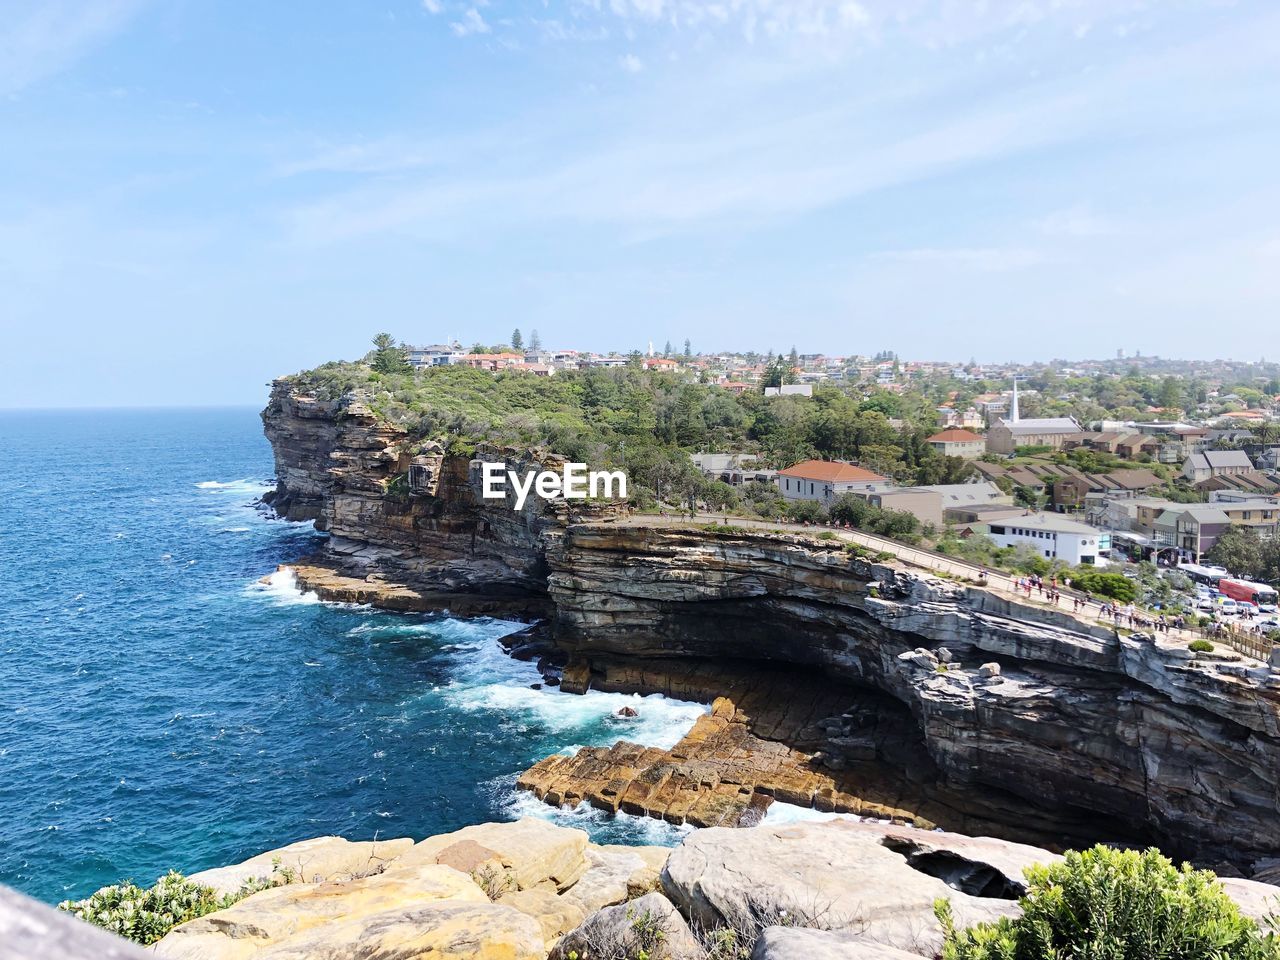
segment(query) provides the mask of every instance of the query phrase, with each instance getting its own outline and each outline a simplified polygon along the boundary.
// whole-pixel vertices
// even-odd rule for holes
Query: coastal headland
[[[294,567],[300,585],[328,597],[408,610],[494,615],[541,621],[513,643],[512,655],[539,659],[548,682],[569,693],[595,689],[667,693],[715,705],[671,752],[619,746],[546,759],[521,776],[521,785],[552,803],[579,802],[701,825],[750,825],[774,800],[1064,848],[1097,840],[1148,843],[1232,875],[1274,879],[1280,847],[1275,825],[1280,774],[1280,675],[1267,665],[1232,653],[1195,654],[1177,640],[1118,630],[887,557],[872,556],[812,533],[633,517],[621,502],[528,500],[521,509],[480,497],[478,459],[555,470],[561,458],[543,451],[496,449],[458,453],[414,439],[372,411],[357,391],[326,400],[279,380],[262,418],[275,453],[277,488],[269,500],[282,517],[311,521],[331,535],[323,553]]]

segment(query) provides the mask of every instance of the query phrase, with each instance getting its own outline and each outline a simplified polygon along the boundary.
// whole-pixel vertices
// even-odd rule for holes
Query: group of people
[[[1044,600],[1057,605],[1061,597],[1056,576],[1046,582],[1041,576],[1033,574],[1028,576],[1018,578],[1014,583],[1015,592],[1023,592],[1029,599],[1032,595],[1033,590]],[[981,574],[985,580],[985,569]]]

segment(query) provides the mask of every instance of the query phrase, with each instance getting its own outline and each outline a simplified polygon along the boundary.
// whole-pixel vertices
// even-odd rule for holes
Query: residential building
[[[454,364],[468,355],[459,343],[455,342],[450,344],[437,344],[420,347],[408,347],[406,355],[408,362],[415,367],[441,366]]]
[[[1199,483],[1213,477],[1247,473],[1255,469],[1246,452],[1239,450],[1206,450],[1189,456],[1184,466],[1183,475],[1193,483]]]
[[[1058,559],[1072,566],[1097,564],[1100,553],[1109,549],[1109,538],[1104,532],[1074,520],[1053,513],[1031,513],[987,523],[987,533],[1000,547],[1028,545],[1046,559]]]
[[[750,482],[776,483],[778,471],[760,466],[756,455],[739,453],[696,453],[691,458],[696,468],[706,477],[724,482],[734,486],[740,486]]]
[[[929,437],[925,440],[931,447],[942,455],[970,459],[981,457],[986,451],[986,442],[983,437],[964,429],[946,429]]]
[[[768,387],[764,388],[764,397],[790,396],[812,397],[813,392],[813,388],[812,384],[784,384],[778,387]]]
[[[846,462],[808,460],[779,471],[777,478],[779,490],[784,497],[791,500],[814,500],[826,505],[838,497],[848,493],[867,493],[886,489],[893,486],[890,480],[873,472]]]

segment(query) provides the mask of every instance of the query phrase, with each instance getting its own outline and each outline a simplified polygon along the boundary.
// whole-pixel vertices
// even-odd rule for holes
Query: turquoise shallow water
[[[125,876],[147,883],[171,867],[188,872],[229,862],[302,838],[319,835],[422,837],[469,823],[530,813],[574,823],[611,842],[672,842],[679,832],[663,823],[582,811],[556,813],[511,790],[517,772],[555,750],[619,739],[670,745],[704,708],[654,697],[639,703],[639,721],[616,720],[612,713],[630,697],[592,693],[582,697],[529,689],[537,672],[502,655],[496,639],[519,624],[394,614],[316,602],[279,575],[263,586],[258,578],[315,547],[319,537],[308,525],[286,524],[255,508],[254,501],[270,487],[271,457],[254,409],[0,413],[0,751],[0,881],[48,901],[80,896]]]

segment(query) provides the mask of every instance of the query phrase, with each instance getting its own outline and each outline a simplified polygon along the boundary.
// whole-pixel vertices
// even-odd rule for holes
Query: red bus
[[[1224,579],[1219,580],[1217,590],[1225,596],[1238,601],[1246,601],[1254,604],[1261,610],[1267,612],[1275,612],[1277,601],[1277,591],[1268,585],[1242,580]]]

